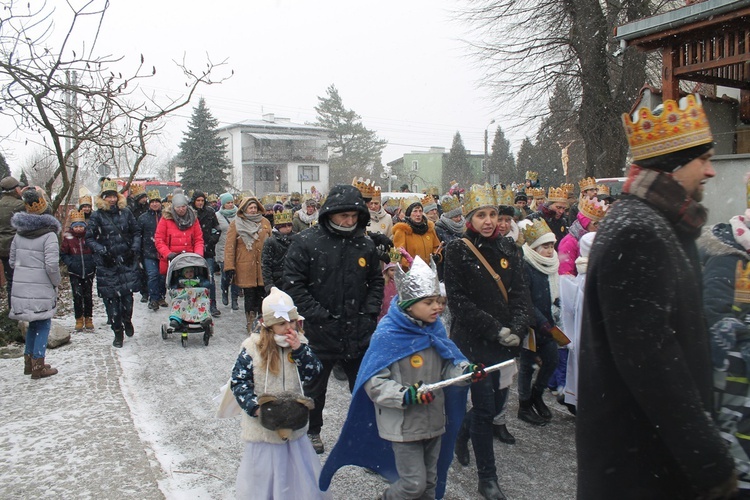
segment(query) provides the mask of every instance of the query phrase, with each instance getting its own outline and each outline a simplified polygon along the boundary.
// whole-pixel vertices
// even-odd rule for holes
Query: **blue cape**
[[[332,477],[339,468],[348,465],[356,465],[376,471],[392,483],[399,479],[390,442],[380,438],[377,427],[374,405],[364,389],[365,383],[381,370],[403,358],[430,347],[434,347],[442,358],[457,364],[467,359],[448,337],[441,321],[420,327],[407,318],[405,313],[397,306],[397,295],[392,301],[388,313],[379,323],[360,367],[346,421],[339,438],[323,467],[319,482],[320,489],[325,491],[329,488]],[[464,417],[466,407],[468,386],[453,386],[443,388],[445,399],[446,431],[442,436],[440,455],[438,461],[438,475],[436,498],[442,498],[444,494],[448,469],[452,461],[456,435]],[[425,383],[433,383],[438,381],[425,381]]]

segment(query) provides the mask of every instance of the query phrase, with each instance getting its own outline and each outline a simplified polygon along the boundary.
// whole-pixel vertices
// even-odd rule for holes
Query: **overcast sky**
[[[494,111],[503,107],[488,100],[478,84],[482,74],[468,55],[466,27],[457,22],[452,11],[463,4],[455,0],[315,0],[261,0],[198,2],[190,0],[112,0],[98,44],[100,54],[124,55],[123,74],[137,63],[142,52],[148,64],[157,66],[157,76],[140,84],[148,92],[177,94],[184,91],[183,79],[171,61],[186,56],[190,67],[201,68],[207,55],[215,62],[226,59],[235,76],[223,84],[198,90],[222,126],[247,119],[259,119],[262,113],[272,113],[301,123],[315,120],[314,107],[331,83],[337,86],[345,106],[360,114],[365,125],[390,143],[382,156],[385,164],[409,151],[438,146],[450,148],[454,132],[460,131],[467,149],[478,153],[483,150],[483,132],[493,118],[498,122],[490,127],[490,146],[496,124],[504,125],[511,118]],[[161,157],[176,153],[194,103],[171,118],[158,150]],[[513,145],[516,150],[522,137],[513,137]],[[65,5],[58,5],[58,12],[65,12]]]

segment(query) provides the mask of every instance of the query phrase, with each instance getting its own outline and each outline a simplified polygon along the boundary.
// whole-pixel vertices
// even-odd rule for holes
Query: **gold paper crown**
[[[85,223],[85,215],[83,212],[75,210],[71,210],[69,213],[69,223],[72,224],[77,222],[81,222]]]
[[[402,255],[396,247],[391,247],[388,254],[389,255],[389,259],[391,263],[400,263],[402,258]]]
[[[214,193],[208,195],[206,201],[210,203],[214,203],[218,201],[218,195]]]
[[[426,193],[430,195],[439,195],[439,189],[435,186],[431,186],[427,189]]]
[[[526,171],[525,178],[526,179],[534,181],[538,181],[538,172],[532,171]]]
[[[44,195],[40,190],[41,189],[36,189],[38,196],[38,200],[30,204],[29,203],[25,203],[26,212],[38,215],[44,213],[48,205]]]
[[[562,183],[560,187],[565,190],[568,194],[568,198],[572,195],[574,195],[575,189],[575,188],[574,184],[570,183]]]
[[[380,202],[381,200],[381,195],[382,191],[380,186],[374,186],[373,191],[372,201],[375,201]]]
[[[579,211],[590,220],[596,222],[601,221],[604,217],[608,208],[607,204],[598,200],[595,198],[590,199],[584,196],[579,199]]]
[[[471,186],[466,194],[463,209],[465,215],[466,215],[480,207],[492,206],[497,207],[497,202],[495,192],[492,186],[488,184],[482,185],[475,184]]]
[[[544,189],[545,188],[529,188],[526,190],[527,196],[538,199],[546,197],[546,193]]]
[[[547,198],[548,202],[554,202],[567,203],[568,199],[567,192],[564,188],[560,187],[558,188],[550,187]]]
[[[92,197],[89,195],[79,196],[78,204],[79,208],[83,205],[92,205]]]
[[[596,179],[592,177],[588,177],[580,180],[578,182],[581,192],[591,189],[597,189],[596,180]]]
[[[284,211],[275,212],[273,217],[274,221],[274,225],[292,224],[293,220],[293,212],[290,210],[282,210]]]
[[[734,293],[734,302],[747,304],[750,303],[750,262],[747,267],[744,267],[742,261],[738,260],[736,267]]]
[[[542,219],[535,219],[532,224],[527,224],[523,227],[522,232],[526,243],[530,246],[539,238],[545,234],[552,232],[546,222]]]
[[[370,199],[373,197],[375,189],[374,183],[370,181],[370,179],[365,180],[361,177],[355,177],[352,182],[352,185],[357,188],[360,192],[363,198]]]
[[[461,202],[457,197],[453,196],[445,196],[441,201],[441,205],[444,213],[450,212],[456,209],[461,207]]]
[[[130,196],[134,198],[146,192],[145,186],[142,184],[138,184],[132,183],[129,190],[130,192]]]
[[[421,200],[415,195],[404,198],[401,198],[400,203],[400,208],[405,211],[411,204],[416,203],[421,203]]]
[[[157,201],[155,200],[161,201],[162,198],[160,192],[156,189],[152,189],[154,190],[149,190],[147,194],[149,202],[152,201]]]
[[[272,195],[266,194],[268,195],[264,195],[261,199],[261,203],[265,206],[264,207],[267,205],[272,205],[276,203],[276,199],[274,195]]]
[[[665,100],[660,114],[655,115],[646,107],[641,108],[636,111],[636,118],[634,122],[629,114],[622,114],[622,120],[634,162],[645,159],[667,154],[712,142],[713,140],[709,124],[700,100],[697,95],[691,94],[680,100],[679,104],[673,100]]]
[[[496,189],[496,200],[498,205],[502,205],[513,206],[515,202],[515,195],[512,189]]]
[[[436,202],[434,198],[431,194],[425,194],[420,200],[421,205],[422,204],[423,208],[429,204],[436,204]]]
[[[399,206],[400,202],[401,201],[397,198],[389,198],[384,204],[384,206],[390,208],[394,208],[394,209]]]
[[[611,193],[610,187],[606,184],[596,185],[597,192],[598,193],[596,194],[609,196]]]
[[[119,192],[118,189],[117,182],[113,180],[106,179],[102,181],[100,193],[102,194],[109,191],[113,191],[117,193]]]

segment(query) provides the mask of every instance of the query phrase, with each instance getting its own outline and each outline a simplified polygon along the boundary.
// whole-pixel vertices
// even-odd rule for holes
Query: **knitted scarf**
[[[230,209],[225,209],[223,208],[219,210],[219,213],[224,216],[228,220],[233,218],[236,216],[238,208],[236,206]]]
[[[542,273],[548,276],[551,303],[552,305],[551,312],[556,325],[560,323],[560,311],[558,297],[559,299],[559,259],[556,251],[554,251],[553,256],[548,258],[543,256],[533,249],[528,244],[524,244],[522,248],[524,255],[524,259],[533,267]]]
[[[688,196],[684,188],[668,173],[643,168],[637,165],[631,165],[629,174],[623,188],[623,192],[644,200],[661,212],[678,231],[688,235],[695,239],[700,235],[701,228],[707,219],[707,209],[699,203]]]
[[[411,217],[406,217],[404,222],[406,222],[412,229],[414,234],[423,235],[427,233],[428,229],[428,223],[427,219],[423,217],[422,221],[421,223],[417,223],[412,220]]]
[[[452,233],[458,235],[462,235],[466,227],[466,222],[463,216],[459,222],[454,222],[451,218],[447,217],[444,212],[440,217],[440,223],[448,230]]]
[[[244,243],[248,251],[252,250],[252,247],[255,241],[259,239],[259,232],[262,227],[263,214],[257,214],[249,215],[245,214],[234,219],[235,226],[238,234]]]
[[[308,215],[304,207],[296,212],[300,220],[306,224],[309,225],[318,220],[318,211],[316,210],[312,215]]]
[[[179,216],[175,210],[175,206],[171,206],[170,211],[173,218],[178,227],[182,232],[188,229],[196,222],[197,218],[195,211],[190,207],[188,206],[186,212],[184,216]]]

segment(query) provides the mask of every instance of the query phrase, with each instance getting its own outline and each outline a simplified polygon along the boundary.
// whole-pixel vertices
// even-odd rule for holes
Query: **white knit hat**
[[[263,325],[267,327],[287,321],[293,321],[300,318],[292,299],[289,295],[273,286],[269,295],[262,301],[262,309]]]

